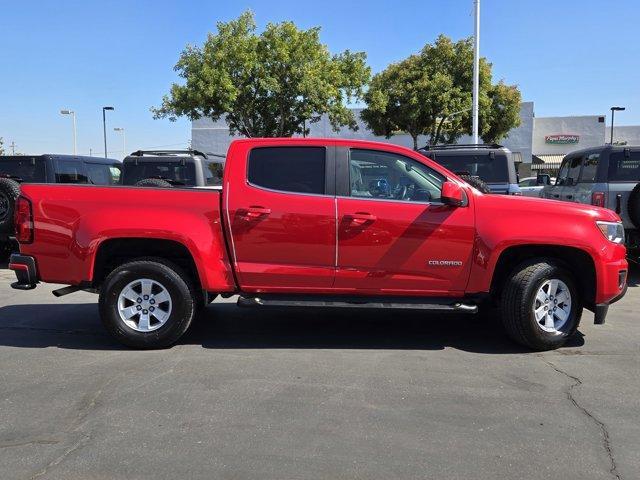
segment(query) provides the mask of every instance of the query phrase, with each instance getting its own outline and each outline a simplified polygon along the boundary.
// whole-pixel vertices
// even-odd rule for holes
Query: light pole
[[[71,115],[73,120],[73,154],[76,155],[77,149],[77,141],[76,124],[76,120],[75,111],[66,109],[62,109],[64,110],[60,110],[60,113],[64,115]]]
[[[106,159],[107,157],[107,145],[106,126],[106,117],[105,112],[108,110],[113,111],[115,107],[109,106],[103,106],[102,108],[103,120],[103,124],[104,146],[104,155]]]
[[[473,141],[474,145],[479,143],[479,122],[478,118],[479,86],[479,60],[480,10],[480,0],[474,0],[474,47],[473,70],[472,105],[472,133]]]
[[[114,131],[118,132],[122,132],[123,138],[123,159],[126,155],[126,132],[124,127],[116,127],[115,126]]]
[[[626,107],[614,106],[612,107],[611,108],[611,116],[612,114],[611,123],[611,133],[610,144],[613,145],[614,131],[614,112],[617,111],[624,111]]]

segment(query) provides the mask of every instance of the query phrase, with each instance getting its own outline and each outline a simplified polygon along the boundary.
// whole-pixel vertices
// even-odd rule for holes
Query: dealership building
[[[556,168],[564,155],[574,150],[602,145],[609,141],[610,130],[606,122],[607,118],[605,114],[597,115],[554,117],[534,117],[534,102],[522,102],[520,112],[521,122],[520,126],[511,130],[508,135],[501,143],[512,151],[521,176],[528,176],[532,170],[544,169],[546,164],[551,169]],[[222,118],[215,122],[207,118],[202,118],[192,122],[192,131],[191,144],[194,149],[210,153],[224,153],[232,139],[226,121]],[[410,135],[395,135],[388,139],[374,135],[365,125],[360,118],[360,109],[354,109],[359,129],[354,131],[344,127],[338,133],[333,130],[326,116],[322,117],[320,121],[310,125],[310,137],[334,137],[381,141],[412,147],[412,141]],[[640,145],[640,126],[614,126],[614,142],[631,145]],[[425,136],[419,140],[419,145],[426,145],[429,138]],[[471,143],[470,137],[462,137],[458,143]]]

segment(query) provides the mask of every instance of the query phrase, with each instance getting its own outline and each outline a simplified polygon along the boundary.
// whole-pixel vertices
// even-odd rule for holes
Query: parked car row
[[[276,306],[411,309],[472,314],[496,304],[509,337],[535,351],[557,348],[576,332],[584,307],[595,312],[595,323],[604,323],[609,305],[625,294],[628,268],[622,225],[614,211],[603,208],[515,196],[483,194],[425,155],[396,145],[349,139],[236,139],[229,148],[220,188],[149,188],[24,185],[16,206],[16,236],[20,243],[20,254],[12,254],[9,266],[16,274],[15,289],[33,289],[40,281],[69,285],[54,292],[58,296],[81,290],[99,293],[99,312],[105,328],[119,341],[135,348],[157,348],[174,344],[188,329],[197,311],[218,295],[239,295],[239,306]],[[125,162],[123,177],[127,176],[127,163],[145,171],[134,178],[149,176],[182,187],[199,179],[185,155],[141,155]],[[544,228],[551,209],[557,229]],[[160,158],[170,161],[170,166],[156,164]]]

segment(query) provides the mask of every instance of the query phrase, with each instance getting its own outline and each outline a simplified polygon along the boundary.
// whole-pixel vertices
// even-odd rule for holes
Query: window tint
[[[85,171],[83,161],[65,160],[58,159],[54,161],[56,166],[55,171],[56,183],[69,183],[82,184],[89,183]]]
[[[353,149],[350,155],[350,184],[351,196],[355,197],[387,199],[391,200],[425,202],[440,201],[442,184],[446,180],[443,176],[426,166],[410,158],[394,154],[369,150],[361,150]]]
[[[18,157],[13,156],[11,157],[0,157],[0,175],[7,176],[18,180],[22,182],[46,182],[45,161],[39,158],[18,156]]]
[[[594,182],[596,179],[597,170],[600,156],[597,152],[593,154],[590,154],[586,157],[580,178],[580,182]]]
[[[577,184],[579,176],[583,158],[585,158],[580,156],[570,159],[566,185],[573,185]]]
[[[562,163],[556,180],[556,184],[554,185],[558,186],[565,185],[568,173],[569,167],[569,160],[565,159]]]
[[[508,159],[506,154],[499,152],[492,152],[473,154],[450,154],[437,152],[431,158],[439,164],[442,165],[450,171],[459,175],[465,175],[478,176],[484,181],[490,183],[510,183],[509,172]],[[429,158],[429,152],[425,153]]]
[[[626,156],[624,151],[622,152],[612,152],[609,157],[609,180],[616,181],[631,181],[636,182],[640,180],[640,151],[628,151]]]
[[[86,172],[90,183],[101,185],[113,185],[119,183],[120,169],[116,166],[105,164],[85,163]]]
[[[193,162],[178,160],[142,160],[136,161],[126,161],[123,166],[123,185],[134,185],[141,180],[151,178],[163,179],[175,186],[195,186],[195,167]]]
[[[301,193],[325,194],[325,147],[267,147],[253,149],[250,154],[248,165],[248,179],[251,184],[262,187],[282,191]]]
[[[213,186],[222,186],[222,180],[224,167],[224,163],[208,161],[206,162],[204,172],[206,185]]]

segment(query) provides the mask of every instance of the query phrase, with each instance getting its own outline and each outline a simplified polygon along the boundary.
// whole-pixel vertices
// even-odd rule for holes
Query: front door
[[[334,280],[336,243],[335,198],[333,194],[333,147],[317,146],[270,146],[230,152],[234,159],[225,175],[238,180],[225,185],[226,211],[230,225],[232,257],[235,261],[239,282],[244,291],[294,292],[323,291],[332,286]],[[247,144],[239,144],[241,150]]]
[[[443,205],[440,201],[441,187],[446,178],[420,161],[398,154],[368,149],[351,149],[342,161],[348,162],[349,182],[349,196],[338,196],[338,250],[335,288],[341,291],[363,294],[428,295],[459,295],[464,291],[470,270],[475,228],[472,205],[457,207]]]

